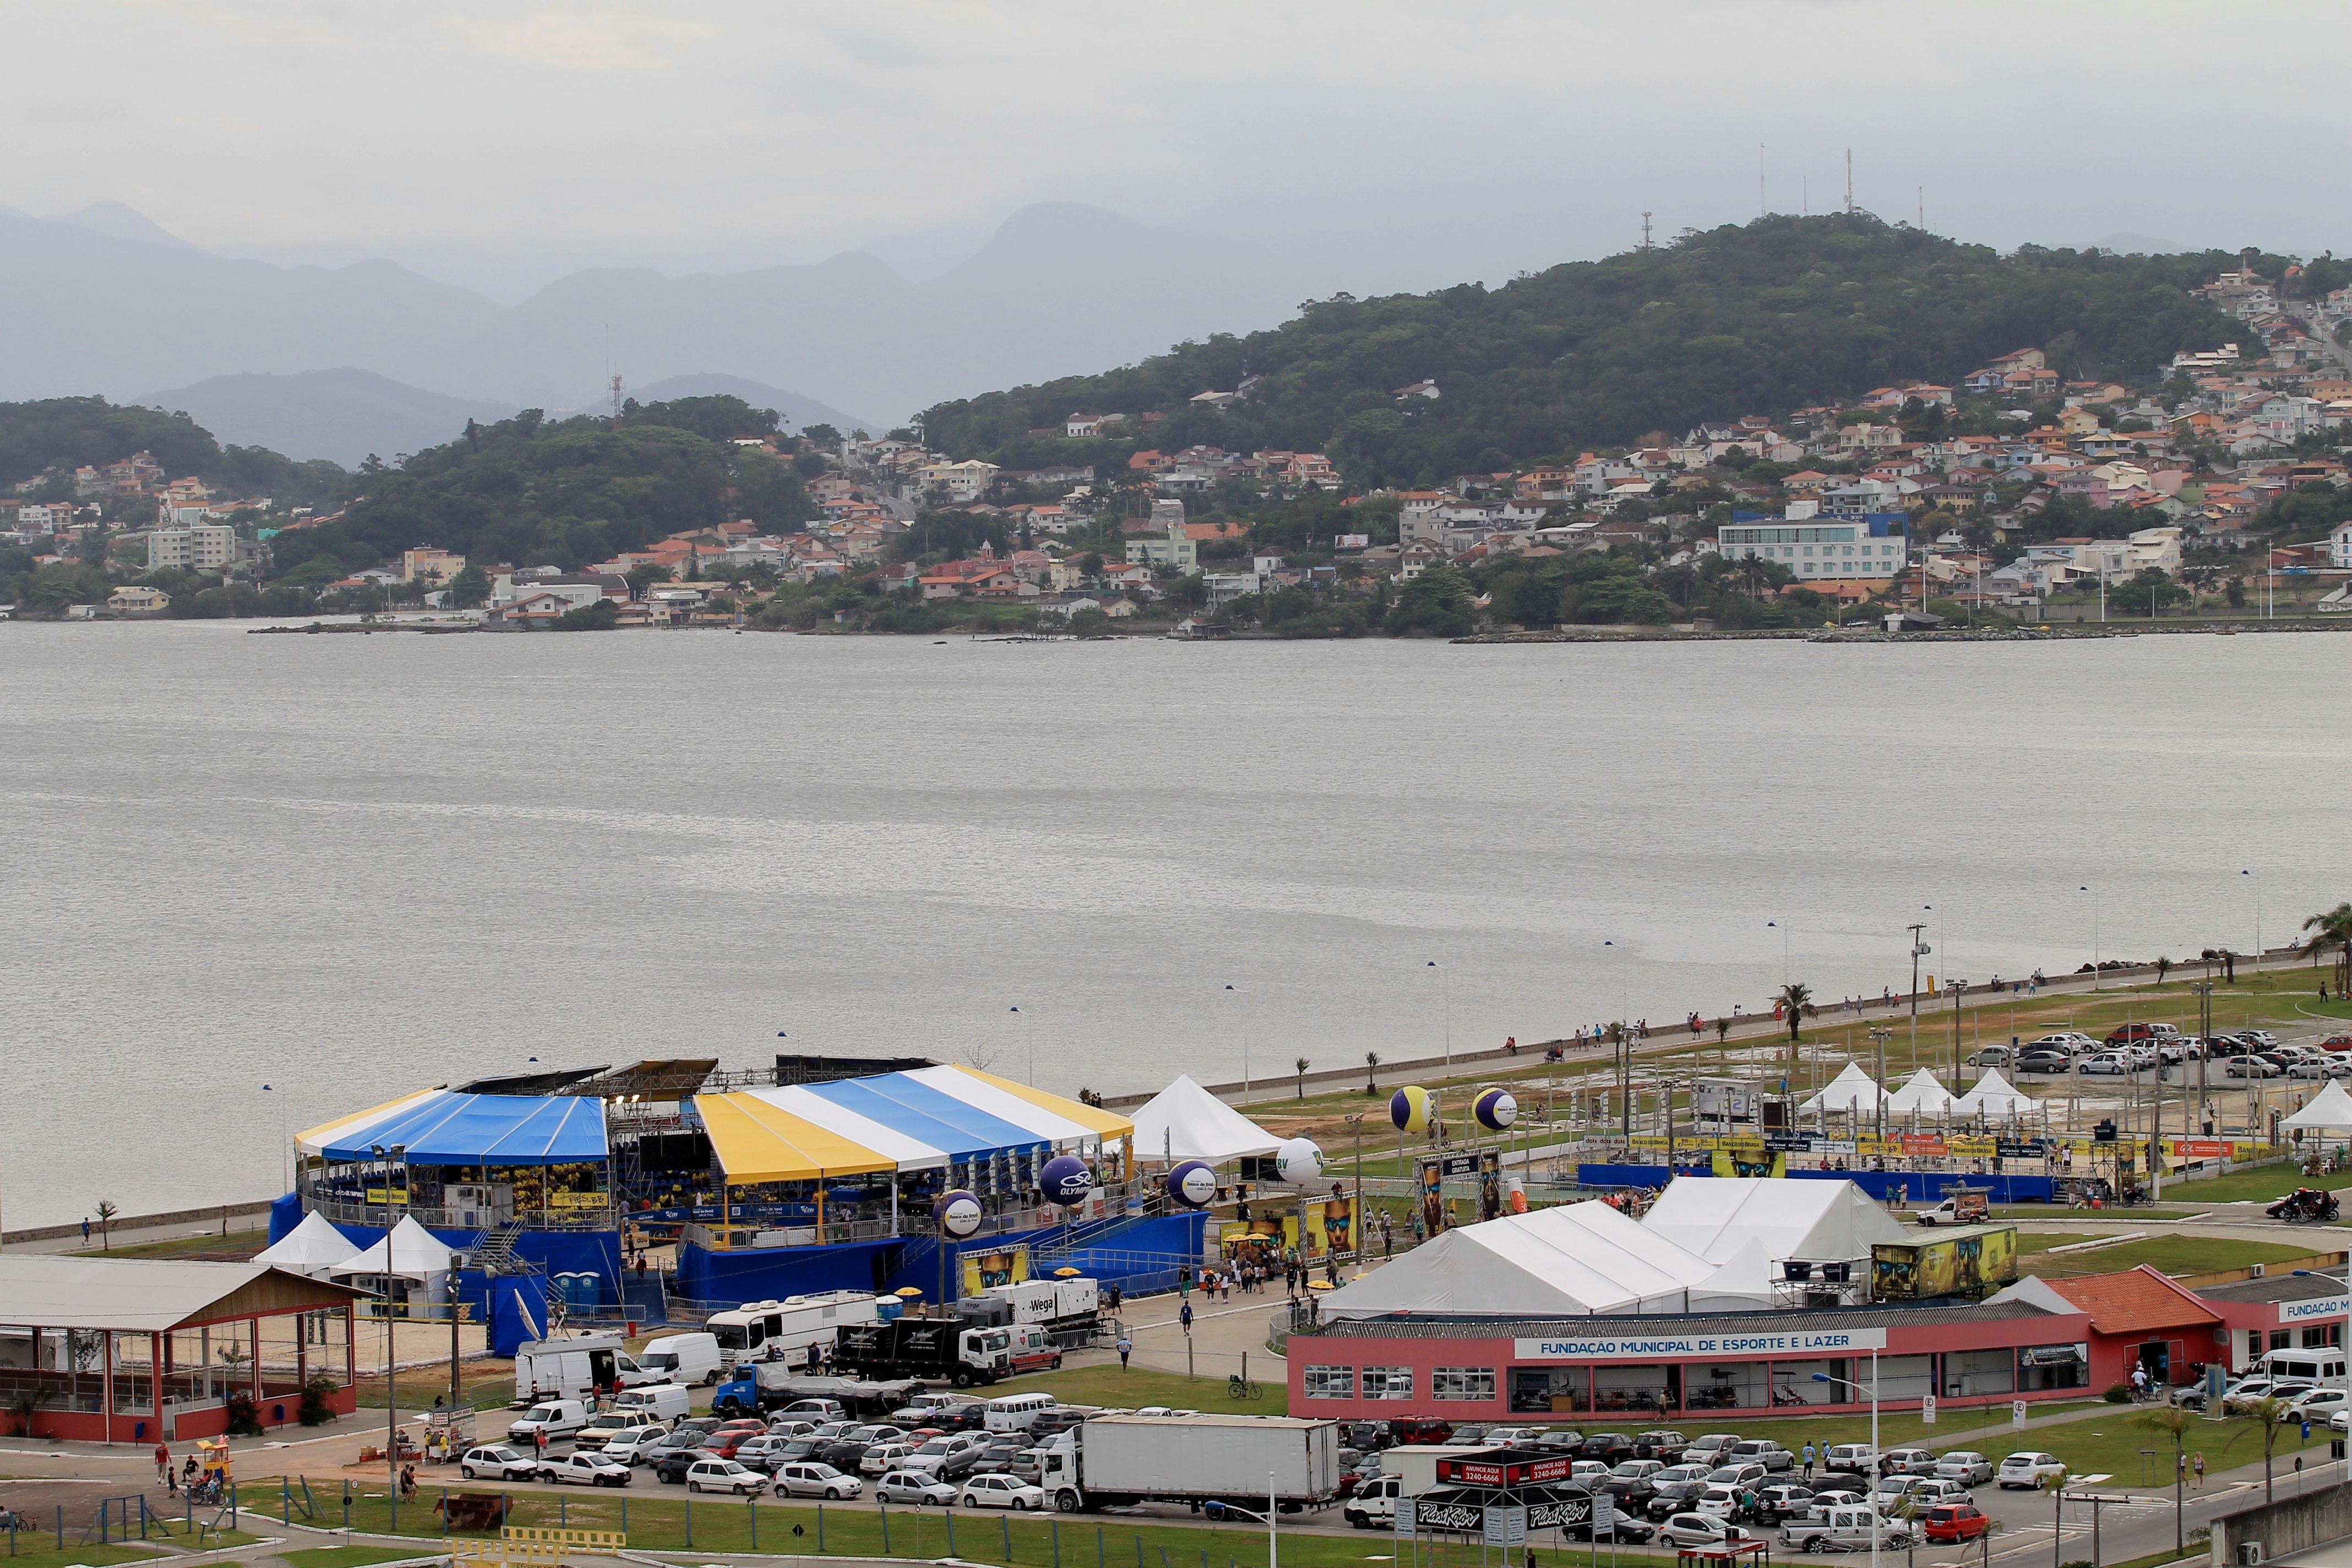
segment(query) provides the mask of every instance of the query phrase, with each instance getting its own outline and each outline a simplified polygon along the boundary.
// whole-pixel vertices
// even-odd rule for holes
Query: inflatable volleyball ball
[[[1049,1160],[1039,1173],[1039,1184],[1048,1201],[1065,1207],[1077,1206],[1085,1202],[1094,1187],[1094,1176],[1082,1159],[1065,1153]]]
[[[1190,1209],[1203,1209],[1214,1200],[1218,1188],[1218,1181],[1213,1168],[1202,1161],[1192,1160],[1179,1163],[1168,1173],[1167,1185],[1170,1195],[1177,1203]]]
[[[1504,1089],[1490,1089],[1481,1092],[1474,1101],[1473,1115],[1478,1125],[1490,1131],[1500,1131],[1509,1129],[1516,1121],[1517,1103],[1514,1096]]]
[[[968,1191],[953,1190],[941,1194],[933,1206],[934,1217],[942,1234],[956,1239],[967,1238],[978,1231],[983,1217],[982,1206],[976,1196]]]
[[[1323,1153],[1318,1145],[1309,1139],[1298,1138],[1286,1141],[1278,1147],[1275,1156],[1277,1177],[1284,1184],[1294,1186],[1303,1186],[1318,1179],[1324,1172]]]
[[[1390,1111],[1392,1122],[1400,1131],[1412,1133],[1425,1131],[1434,1110],[1433,1099],[1425,1089],[1418,1086],[1406,1086],[1396,1090],[1390,1100]]]

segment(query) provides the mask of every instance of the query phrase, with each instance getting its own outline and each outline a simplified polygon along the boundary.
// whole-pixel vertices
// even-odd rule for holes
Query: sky
[[[1210,229],[1311,256],[1389,248],[1439,281],[1614,251],[1639,241],[1644,209],[1660,233],[1838,203],[1851,146],[1857,201],[1881,215],[1995,245],[2089,243],[2120,230],[2194,245],[2352,248],[2338,61],[2352,40],[2352,8],[2328,4],[1967,4],[1930,7],[1830,0],[1655,0],[1644,5],[1362,0],[860,0],[541,5],[527,0],[0,0],[0,45],[20,64],[0,102],[0,204],[43,216],[119,200],[205,248],[282,260],[549,257],[730,268],[783,258],[812,260],[885,237],[987,228],[1032,201],[1089,201],[1152,223]]]

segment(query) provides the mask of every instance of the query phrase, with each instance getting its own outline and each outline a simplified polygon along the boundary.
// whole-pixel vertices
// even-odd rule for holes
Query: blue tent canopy
[[[1001,1120],[902,1074],[806,1086],[811,1094],[957,1158],[969,1158],[1002,1149],[1024,1149],[1043,1144],[1035,1133]]]
[[[604,1159],[608,1153],[603,1100],[578,1096],[528,1097],[471,1094],[445,1091],[420,1102],[390,1120],[355,1129],[356,1138],[350,1142],[330,1140],[322,1152],[329,1160],[355,1161],[370,1159],[373,1146],[404,1145],[408,1163],[450,1165],[534,1165]]]

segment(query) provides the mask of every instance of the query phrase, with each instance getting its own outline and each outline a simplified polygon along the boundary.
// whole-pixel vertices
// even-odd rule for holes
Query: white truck
[[[1211,1415],[1189,1416],[1106,1415],[1066,1432],[1070,1443],[1041,1452],[1039,1484],[1059,1511],[1067,1513],[1152,1501],[1199,1505],[1215,1500],[1260,1512],[1272,1496],[1278,1512],[1292,1513],[1328,1507],[1338,1495],[1339,1435],[1337,1421],[1292,1417]]]
[[[1401,1483],[1396,1495],[1412,1498],[1436,1487],[1436,1464],[1441,1460],[1459,1460],[1480,1456],[1498,1450],[1475,1447],[1428,1445],[1402,1445],[1380,1452],[1381,1474],[1397,1478]]]
[[[525,1342],[518,1348],[515,1358],[515,1408],[523,1408],[545,1399],[585,1399],[602,1390],[630,1387],[666,1381],[665,1375],[645,1369],[622,1350],[623,1340],[614,1335]]]
[[[959,1310],[994,1323],[1017,1325],[1036,1324],[1055,1333],[1089,1333],[1096,1328],[1099,1312],[1098,1282],[1089,1278],[1045,1278],[987,1288],[981,1295],[959,1304]],[[1001,1303],[1009,1317],[988,1309]]]

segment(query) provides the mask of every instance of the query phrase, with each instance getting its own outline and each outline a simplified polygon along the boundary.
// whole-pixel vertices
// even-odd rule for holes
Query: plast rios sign
[[[1803,1331],[1638,1336],[1521,1338],[1514,1341],[1514,1357],[1520,1361],[1665,1361],[1707,1357],[1833,1357],[1885,1349],[1886,1331],[1884,1327]]]
[[[1435,1475],[1441,1483],[1501,1488],[1549,1482],[1567,1479],[1571,1466],[1571,1457],[1566,1454],[1520,1455],[1507,1453],[1471,1459],[1438,1459]]]

